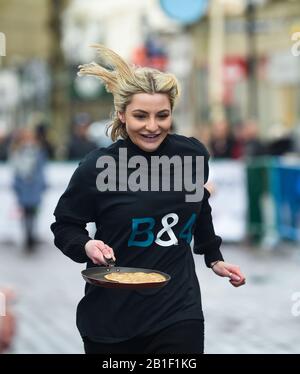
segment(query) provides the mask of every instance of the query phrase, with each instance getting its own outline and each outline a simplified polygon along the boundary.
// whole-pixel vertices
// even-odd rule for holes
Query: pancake
[[[112,272],[114,273],[107,274],[104,276],[107,280],[114,281],[120,283],[134,284],[147,283],[157,283],[166,281],[166,279],[163,275],[154,272],[150,273],[138,272],[130,273],[122,272],[124,273],[116,272]]]

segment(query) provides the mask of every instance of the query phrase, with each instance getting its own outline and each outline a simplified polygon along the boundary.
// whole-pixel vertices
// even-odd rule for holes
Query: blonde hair
[[[127,106],[131,101],[133,95],[139,93],[147,93],[151,94],[158,93],[162,93],[167,94],[171,105],[172,111],[176,100],[179,95],[179,85],[176,77],[172,74],[159,71],[159,70],[147,67],[138,67],[127,63],[116,53],[103,45],[96,44],[91,46],[97,50],[101,58],[100,65],[94,62],[79,66],[79,70],[78,75],[81,76],[85,75],[94,76],[101,79],[105,85],[106,91],[112,93],[114,100],[114,112],[112,122],[108,127],[107,132],[111,127],[111,137],[114,142],[119,136],[125,139],[128,135],[125,126],[118,117],[118,112],[122,113],[125,112]]]

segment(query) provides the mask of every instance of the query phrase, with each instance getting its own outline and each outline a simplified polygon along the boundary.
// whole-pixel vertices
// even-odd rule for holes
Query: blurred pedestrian
[[[48,127],[46,123],[40,123],[36,126],[35,131],[36,137],[39,144],[42,150],[44,150],[46,156],[48,160],[53,160],[55,155],[54,148],[52,144],[48,138]]]
[[[35,231],[36,219],[39,207],[41,203],[42,196],[46,188],[46,184],[44,172],[44,168],[46,163],[46,158],[45,153],[37,140],[35,133],[29,129],[20,129],[16,134],[11,146],[10,159],[14,174],[13,187],[17,197],[18,202],[22,211],[22,218],[25,240],[25,249],[30,252],[34,250],[37,240]]]
[[[272,156],[280,156],[284,155],[288,153],[292,153],[294,149],[294,140],[292,136],[292,131],[284,126],[283,124],[279,123],[271,126],[269,134],[269,137],[267,149],[268,154]]]
[[[211,138],[211,130],[209,125],[205,123],[201,123],[197,124],[194,134],[195,138],[201,141],[210,152],[211,152],[210,148]]]
[[[253,157],[262,156],[266,154],[266,148],[262,141],[260,140],[259,135],[259,129],[257,125],[256,121],[249,119],[251,120],[248,120],[244,123],[242,132],[243,136],[242,135],[243,141],[243,155],[246,157]]]
[[[86,113],[78,113],[75,117],[73,123],[72,133],[70,143],[68,144],[67,157],[68,160],[80,160],[86,155],[93,150],[98,147],[96,143],[89,139],[88,134],[88,129],[91,123],[90,116]]]
[[[212,124],[211,138],[210,141],[210,148],[213,158],[233,158],[234,142],[235,144],[234,138],[231,133],[228,122],[224,120],[219,121]]]
[[[232,153],[232,158],[235,159],[240,159],[243,157],[244,153],[243,131],[243,126],[241,123],[237,123],[233,126],[232,131],[232,135],[234,139]]]
[[[8,152],[10,140],[10,136],[4,131],[0,129],[0,162],[3,161],[7,161],[8,156]]]
[[[228,277],[233,286],[237,287],[245,284],[245,278],[237,266],[225,262],[220,251],[221,238],[215,234],[212,222],[211,209],[208,201],[209,193],[205,188],[203,201],[185,202],[185,189],[163,192],[150,189],[112,191],[108,190],[101,192],[97,189],[96,180],[103,187],[98,177],[101,156],[109,163],[114,159],[118,166],[125,161],[117,156],[122,148],[132,160],[144,158],[145,163],[161,156],[168,157],[202,156],[205,164],[205,183],[208,177],[208,152],[202,143],[196,139],[170,133],[173,107],[179,92],[177,80],[174,75],[153,69],[129,66],[118,54],[99,44],[98,48],[104,65],[91,64],[81,67],[80,73],[95,76],[103,80],[107,88],[114,96],[115,114],[111,129],[112,140],[120,139],[108,147],[96,150],[84,158],[73,175],[67,189],[60,199],[54,213],[56,220],[51,226],[57,247],[74,261],[87,263],[87,267],[97,269],[97,265],[108,265],[108,259],[117,261],[118,265],[128,268],[150,268],[170,274],[172,279],[162,289],[146,290],[139,289],[131,290],[107,289],[87,284],[84,297],[78,305],[77,314],[77,325],[83,338],[86,353],[203,353],[204,335],[204,324],[200,290],[190,243],[194,234],[194,252],[205,256],[205,264],[221,277]],[[86,229],[86,222],[96,222],[97,230],[95,239],[91,239]],[[119,172],[108,176],[119,181]],[[165,171],[159,168],[159,179]],[[136,171],[131,170],[131,178]],[[197,176],[194,169],[193,178]]]

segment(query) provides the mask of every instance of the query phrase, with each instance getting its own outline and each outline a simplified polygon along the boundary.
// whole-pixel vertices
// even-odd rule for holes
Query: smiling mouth
[[[146,139],[153,140],[151,139],[156,139],[161,135],[159,134],[141,134],[142,137]]]

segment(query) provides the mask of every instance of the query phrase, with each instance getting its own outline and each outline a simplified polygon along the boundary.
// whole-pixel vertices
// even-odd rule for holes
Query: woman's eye
[[[144,115],[134,115],[134,118],[142,120],[146,118],[146,116]],[[156,116],[160,119],[165,119],[170,116],[168,115],[170,114],[164,114]]]

